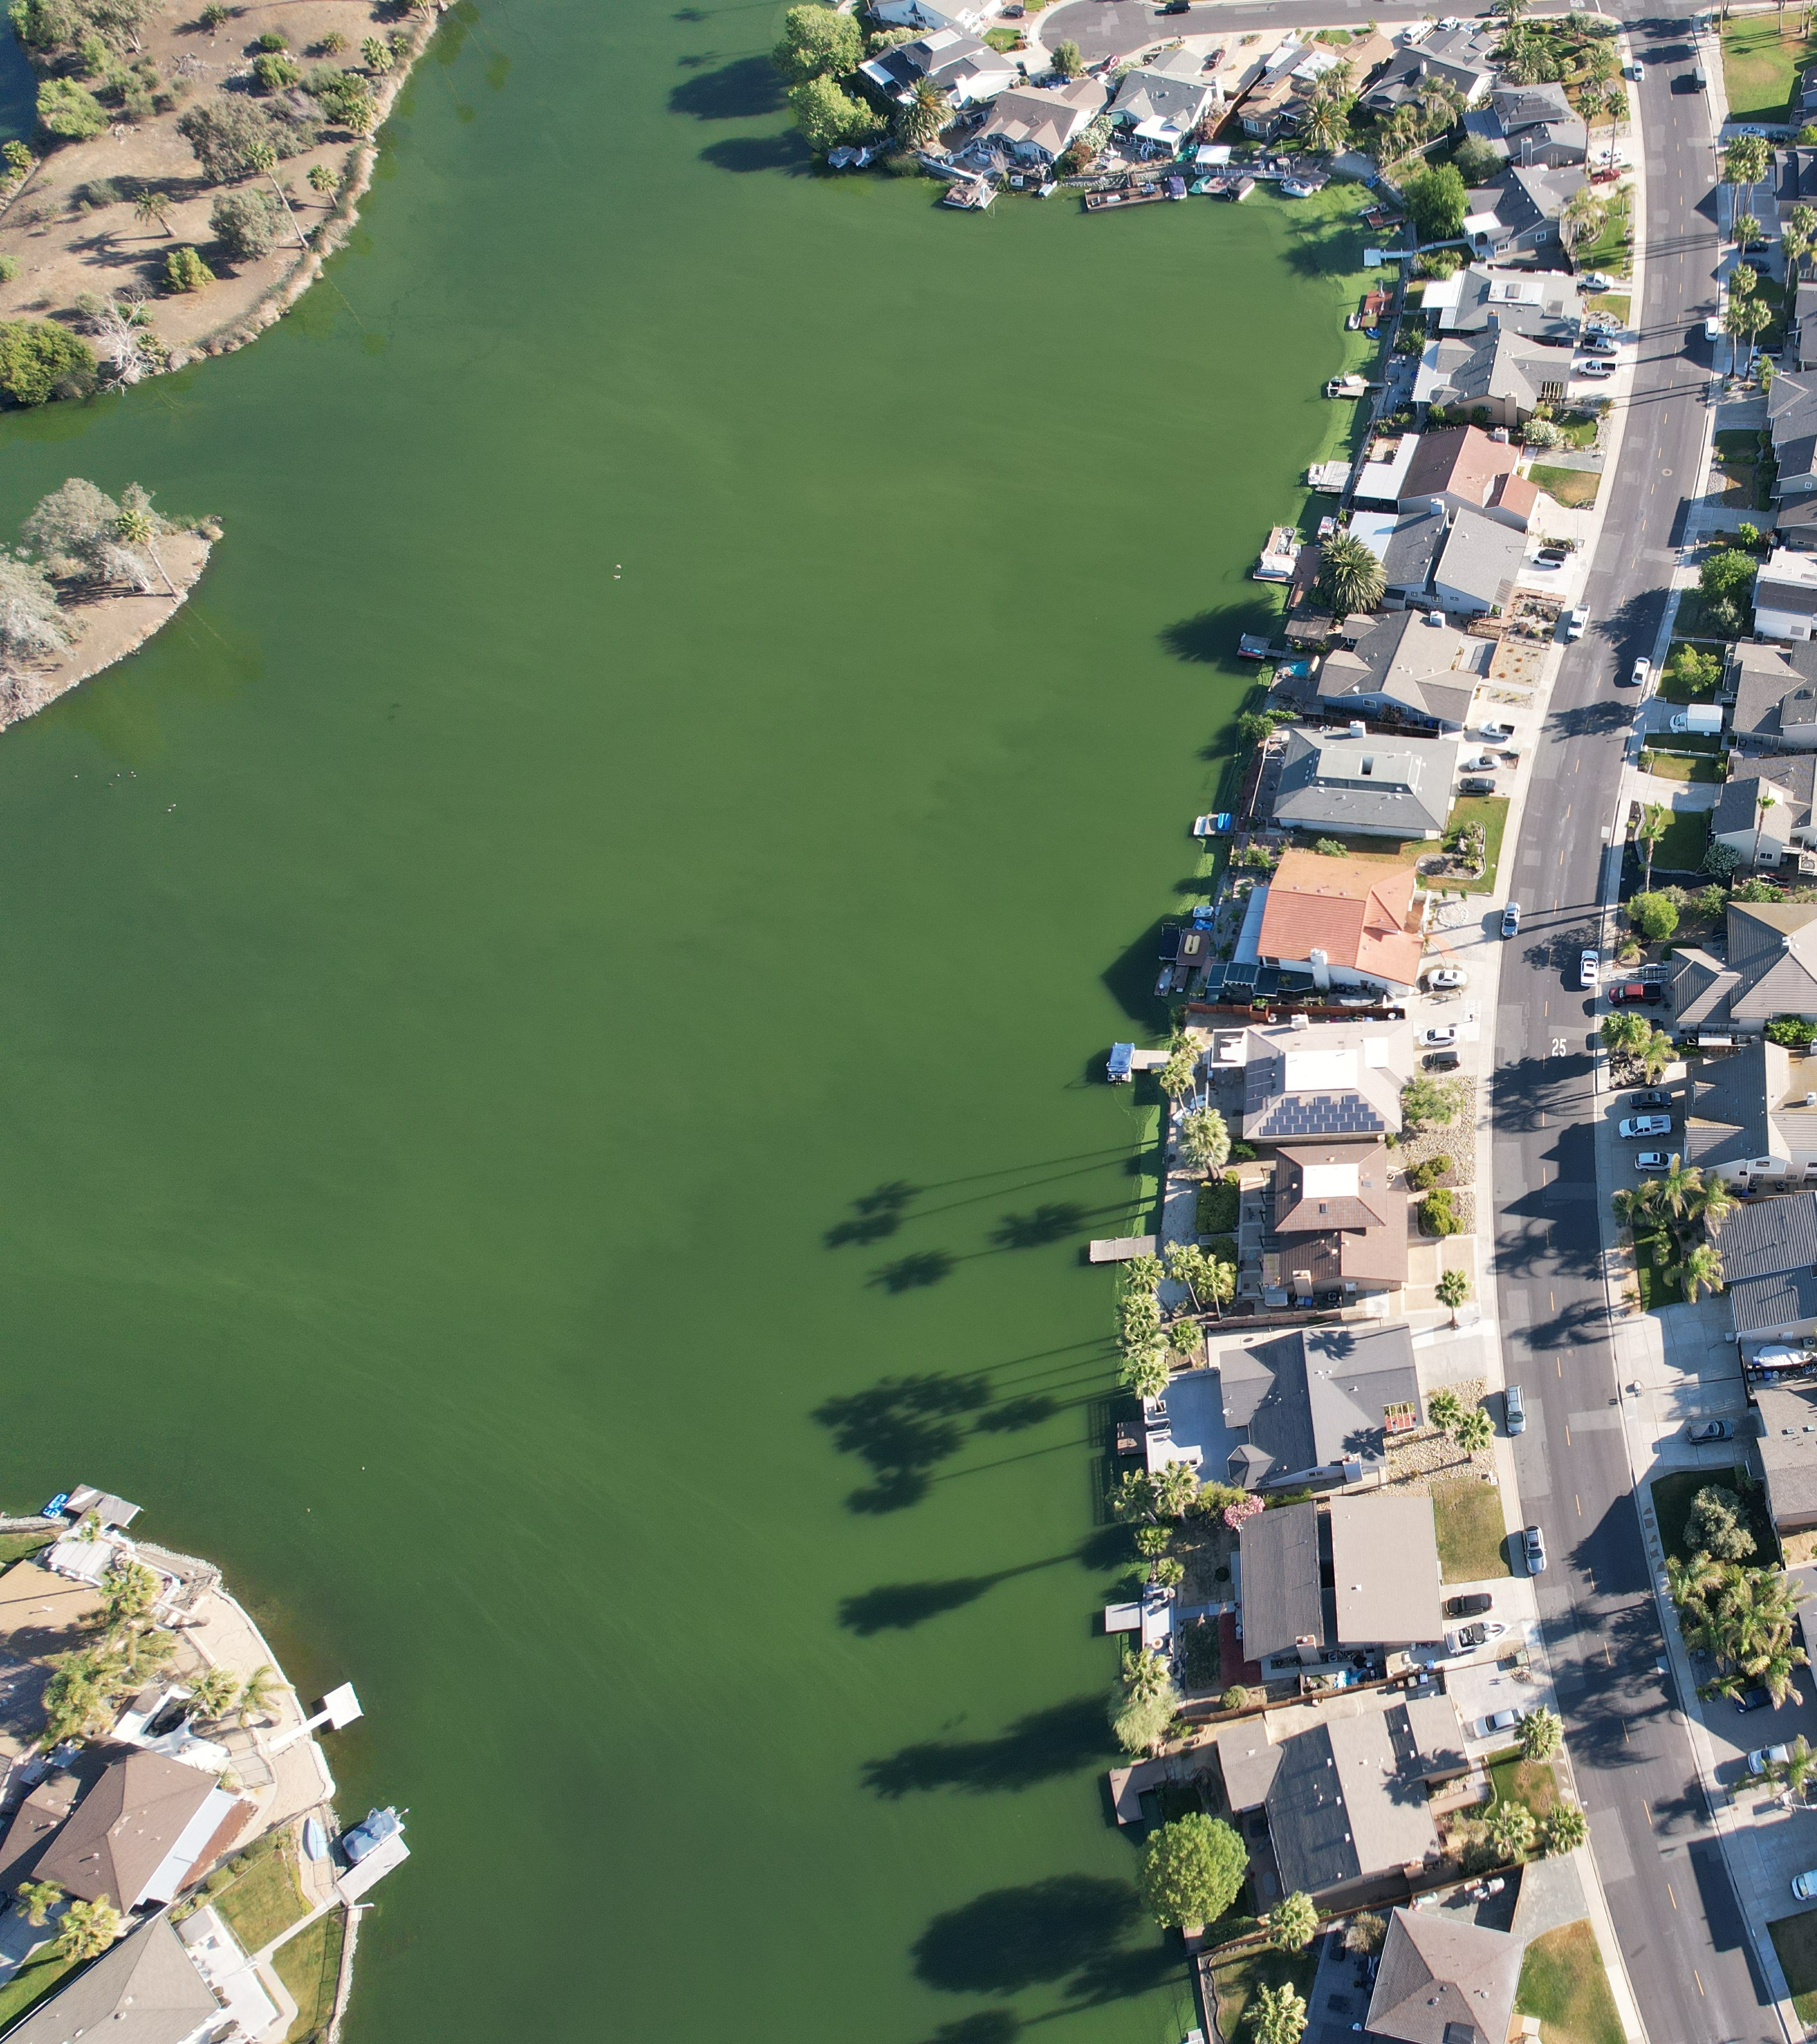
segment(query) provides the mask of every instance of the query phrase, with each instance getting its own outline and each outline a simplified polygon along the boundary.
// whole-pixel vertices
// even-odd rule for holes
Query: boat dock
[[[996,188],[983,178],[956,181],[950,185],[938,202],[943,206],[954,209],[984,212],[989,209],[996,195]]]
[[[1089,1244],[1088,1261],[1093,1264],[1121,1262],[1155,1254],[1157,1239],[1153,1234],[1140,1236],[1094,1239]]]
[[[1091,212],[1150,204],[1185,198],[1187,189],[1184,180],[1176,176],[1161,180],[1145,180],[1113,190],[1089,192],[1084,196],[1084,209]]]

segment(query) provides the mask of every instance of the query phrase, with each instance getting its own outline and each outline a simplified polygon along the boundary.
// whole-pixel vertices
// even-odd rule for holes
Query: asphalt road
[[[1539,1583],[1539,1602],[1573,1758],[1619,1938],[1652,2044],[1780,2043],[1782,2032],[1756,1967],[1708,1815],[1684,1723],[1657,1663],[1664,1652],[1623,1445],[1602,1272],[1589,1041],[1598,1014],[1577,985],[1577,954],[1600,939],[1599,887],[1635,696],[1615,678],[1654,649],[1705,426],[1709,358],[1700,321],[1715,305],[1715,233],[1709,109],[1703,94],[1673,88],[1693,61],[1685,24],[1635,14],[1629,31],[1646,68],[1641,90],[1648,217],[1638,359],[1620,460],[1605,485],[1611,507],[1587,585],[1592,632],[1565,655],[1536,761],[1512,882],[1526,917],[1503,967],[1494,1084],[1496,1270],[1508,1379],[1523,1383],[1532,1424],[1515,1446],[1523,1498],[1546,1532],[1551,1565]]]
[[[1040,40],[1050,51],[1062,40],[1074,40],[1088,64],[1108,56],[1121,56],[1151,44],[1180,36],[1223,36],[1302,27],[1318,28],[1354,19],[1359,29],[1366,21],[1389,25],[1435,17],[1440,9],[1428,0],[1381,0],[1381,4],[1366,5],[1366,0],[1250,0],[1248,5],[1196,0],[1186,14],[1165,14],[1154,0],[1062,0],[1039,17]],[[1556,4],[1542,4],[1527,11],[1540,17],[1567,11]]]

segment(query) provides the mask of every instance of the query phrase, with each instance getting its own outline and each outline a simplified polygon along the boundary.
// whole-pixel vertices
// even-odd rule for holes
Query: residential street
[[[1594,1136],[1593,1001],[1577,989],[1577,954],[1601,942],[1604,847],[1637,701],[1617,680],[1640,655],[1656,659],[1686,497],[1695,488],[1706,425],[1709,359],[1697,324],[1714,305],[1715,229],[1709,104],[1702,93],[1672,89],[1694,60],[1687,25],[1644,19],[1630,29],[1646,71],[1640,92],[1647,217],[1638,357],[1628,423],[1588,586],[1591,633],[1565,655],[1530,794],[1510,889],[1527,914],[1503,972],[1496,1037],[1494,1158],[1498,1199],[1497,1282],[1508,1379],[1523,1383],[1532,1423],[1515,1451],[1525,1508],[1545,1528],[1552,1562],[1538,1593],[1571,1751],[1612,1915],[1652,2044],[1781,2039],[1782,2031],[1710,1825],[1686,1727],[1659,1668],[1665,1649],[1631,1486],[1604,1289]]]

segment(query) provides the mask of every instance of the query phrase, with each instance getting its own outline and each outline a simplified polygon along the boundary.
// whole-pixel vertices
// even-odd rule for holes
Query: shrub
[[[1234,1163],[1256,1162],[1258,1154],[1254,1147],[1243,1141],[1232,1143],[1228,1162]]]
[[[1451,1170],[1453,1161],[1450,1156],[1440,1155],[1413,1167],[1407,1174],[1408,1182],[1414,1189],[1423,1192],[1437,1185],[1439,1180]]]
[[[255,40],[254,48],[261,52],[277,52],[284,51],[288,48],[287,37],[280,31],[274,29],[262,33]]]
[[[1328,838],[1320,838],[1316,841],[1313,849],[1316,854],[1327,856],[1343,857],[1346,855],[1346,848],[1339,841]]]
[[[787,96],[799,130],[815,154],[823,156],[843,144],[859,141],[876,133],[882,124],[870,109],[847,94],[830,77],[816,75],[791,88]]]
[[[17,259],[9,256],[0,256],[0,283],[9,282],[15,280],[19,274],[19,266]]]
[[[1454,151],[1452,160],[1467,186],[1476,187],[1487,184],[1506,170],[1506,162],[1489,143],[1470,136]]]
[[[186,139],[209,182],[226,183],[244,178],[254,169],[253,157],[259,144],[269,145],[280,158],[294,153],[300,143],[289,124],[274,120],[265,110],[242,97],[236,99],[217,98],[189,110],[177,122],[178,132]]]
[[[1242,1886],[1250,1857],[1239,1835],[1228,1824],[1202,1814],[1187,1815],[1150,1834],[1136,1877],[1143,1905],[1164,1927],[1213,1922],[1225,1913]]]
[[[1082,67],[1082,57],[1078,44],[1070,40],[1063,40],[1054,46],[1051,54],[1053,68],[1063,77],[1070,79],[1078,75]]]
[[[370,132],[376,117],[376,104],[367,79],[359,75],[344,71],[318,71],[309,79],[307,89],[316,97],[330,120],[361,135]]]
[[[1655,893],[1645,893],[1634,896],[1626,905],[1630,924],[1650,943],[1664,943],[1674,934],[1679,922],[1679,909],[1663,895]]]
[[[69,79],[48,79],[39,85],[36,98],[37,119],[47,133],[63,139],[82,140],[99,133],[106,126],[106,116],[97,98],[85,87]]]
[[[1560,428],[1547,421],[1535,418],[1529,421],[1524,428],[1523,437],[1526,446],[1543,449],[1555,448],[1563,442],[1564,436]]]
[[[1224,1690],[1220,1698],[1220,1708],[1227,1711],[1239,1711],[1247,1708],[1250,1701],[1250,1691],[1242,1684],[1233,1684]]]
[[[1817,1039],[1817,1019],[1798,1016],[1786,1015],[1773,1017],[1765,1026],[1765,1035],[1769,1040],[1783,1047],[1802,1049],[1810,1042]]]
[[[193,246],[182,245],[171,248],[167,254],[165,265],[165,287],[174,293],[186,293],[199,290],[214,280],[214,275]]]
[[[1196,1204],[1195,1233],[1209,1235],[1227,1235],[1233,1231],[1238,1221],[1240,1198],[1239,1189],[1233,1180],[1213,1176],[1203,1181],[1198,1188]]]
[[[1685,1527],[1685,1539],[1693,1550],[1705,1553],[1719,1561],[1741,1562],[1754,1554],[1756,1542],[1742,1522],[1741,1500],[1735,1493],[1721,1485],[1707,1485],[1696,1493]]]
[[[210,228],[232,258],[241,261],[256,259],[271,252],[283,224],[281,209],[272,194],[261,188],[255,187],[224,194],[216,200],[210,214]]]
[[[260,90],[268,93],[284,90],[300,83],[302,75],[301,66],[288,55],[265,52],[255,58],[252,68]]]
[[[77,395],[92,387],[97,368],[95,356],[85,342],[65,328],[52,322],[25,321],[0,323],[0,394],[14,405],[36,406],[56,396]]]
[[[227,6],[221,3],[221,0],[209,0],[209,3],[202,9],[199,17],[202,25],[212,33],[226,22],[230,17],[232,10]]]
[[[1428,1193],[1420,1203],[1419,1212],[1421,1228],[1427,1235],[1442,1237],[1462,1232],[1462,1224],[1452,1192],[1445,1189]]]

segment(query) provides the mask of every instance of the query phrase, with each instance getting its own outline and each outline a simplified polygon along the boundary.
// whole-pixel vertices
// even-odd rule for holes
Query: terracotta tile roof
[[[1414,905],[1418,884],[1416,870],[1366,859],[1333,857],[1296,847],[1284,852],[1270,886],[1258,945],[1263,958],[1293,961],[1308,960],[1314,950],[1323,951],[1331,963],[1402,986],[1417,980],[1423,944]]]
[[[1515,470],[1520,451],[1510,442],[1498,442],[1476,426],[1448,428],[1422,435],[1413,462],[1402,486],[1402,503],[1430,496],[1452,494],[1478,507],[1489,501],[1496,478]]]

